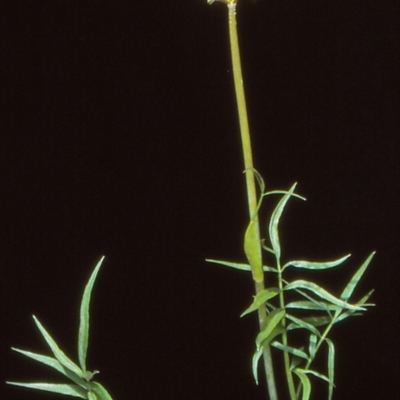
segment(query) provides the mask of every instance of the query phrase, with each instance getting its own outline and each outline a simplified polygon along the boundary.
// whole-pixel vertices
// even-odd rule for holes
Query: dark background
[[[103,254],[107,256],[94,290],[91,307],[91,337],[87,366],[101,371],[99,379],[116,399],[265,399],[265,385],[255,386],[250,368],[257,326],[255,316],[238,317],[251,301],[253,285],[249,274],[205,263],[205,257],[244,261],[241,245],[247,218],[241,155],[228,46],[226,7],[219,3],[209,6],[203,0],[105,2],[106,1],[9,1],[1,7],[1,138],[0,153],[1,381],[62,381],[59,377],[10,350],[10,345],[46,354],[47,349],[30,316],[34,312],[72,358],[76,359],[76,335],[80,295],[93,267]],[[398,394],[399,358],[399,146],[398,30],[398,7],[391,2],[367,0],[260,0],[256,3],[241,0],[238,11],[243,63],[257,170],[265,177],[268,189],[287,189],[295,181],[308,202],[291,201],[281,223],[284,258],[331,260],[351,252],[354,256],[340,269],[319,274],[317,279],[338,295],[353,272],[373,250],[378,251],[357,292],[356,298],[375,287],[376,308],[336,326],[331,336],[336,343],[336,399],[394,399]],[[49,394],[1,385],[0,397],[8,400],[58,398]],[[266,235],[266,217],[274,202],[269,198],[264,207],[262,229]],[[325,399],[325,385],[317,383],[313,399]]]

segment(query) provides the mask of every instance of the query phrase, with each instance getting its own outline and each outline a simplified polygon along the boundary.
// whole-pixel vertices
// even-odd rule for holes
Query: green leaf
[[[55,358],[23,350],[15,348],[11,349],[43,364],[55,369],[56,370],[69,378],[79,385],[84,388],[86,388],[85,381],[73,372],[66,368]]]
[[[250,169],[253,173],[258,183],[261,194],[262,194],[257,206],[257,211],[258,211],[261,205],[263,196],[265,189],[265,184],[264,180],[259,172],[254,168],[247,168],[245,172]]]
[[[303,369],[298,368],[294,369],[294,373],[300,378],[300,380],[302,388],[302,400],[309,400],[311,392],[311,384],[309,379],[307,375]]]
[[[251,271],[251,268],[249,264],[238,263],[226,261],[211,259],[206,259],[205,261],[209,262],[226,266],[232,268],[240,270],[249,271]],[[278,273],[278,270],[275,268],[267,266],[263,266],[263,270],[267,272],[271,272]]]
[[[302,358],[292,355],[290,365],[290,370],[292,370],[299,366],[300,364],[304,362],[304,360]],[[302,346],[301,350],[305,349]]]
[[[303,321],[316,327],[317,326],[322,326],[331,323],[332,319],[332,317],[328,316],[312,316],[310,317],[305,317],[302,319]]]
[[[303,351],[299,349],[294,348],[290,346],[284,345],[277,341],[275,341],[271,343],[271,347],[272,346],[281,350],[292,354],[296,356],[304,359],[308,361],[309,360],[309,356]]]
[[[375,304],[373,303],[366,303],[366,302],[371,296],[374,293],[375,289],[371,289],[365,296],[363,296],[357,304],[365,306],[375,306]]]
[[[281,251],[279,235],[278,228],[280,219],[283,211],[289,199],[293,194],[293,193],[297,184],[296,182],[291,188],[282,198],[278,203],[272,214],[270,221],[269,228],[269,235],[271,242],[272,248],[277,259],[279,260],[281,255]]]
[[[251,268],[253,279],[257,282],[263,281],[263,273],[260,243],[257,238],[258,238],[257,228],[255,224],[253,218],[249,224],[247,228],[245,233],[244,244],[244,251]]]
[[[88,400],[98,400],[96,394],[94,392],[90,391],[89,393],[88,391]]]
[[[270,195],[278,194],[282,195],[282,194],[284,195],[288,193],[288,191],[284,190],[273,190],[275,191],[270,191],[263,194],[263,197]],[[302,200],[305,201],[306,201],[306,198],[302,196],[295,193],[293,193],[292,196]]]
[[[330,339],[326,338],[325,337],[325,341],[328,345],[328,373],[329,383],[328,396],[328,400],[331,400],[333,395],[334,381],[334,369],[335,349],[334,344]]]
[[[262,194],[258,201],[256,209],[254,213],[251,217],[250,221],[245,233],[244,240],[244,251],[246,255],[248,261],[250,265],[253,278],[256,282],[262,282],[264,278],[262,261],[261,248],[261,242],[259,236],[259,231],[258,222],[256,226],[255,221],[262,203],[263,198]],[[253,173],[259,185],[261,193],[263,193],[265,189],[265,184],[263,179],[256,169],[252,168],[246,168],[245,173],[249,172],[249,169]]]
[[[308,370],[304,370],[304,371],[306,374],[310,374],[315,376],[327,382],[329,382],[329,378],[324,375],[317,372],[316,371],[307,369]]]
[[[271,337],[274,331],[274,330],[285,315],[285,309],[274,309],[271,313],[267,315],[265,322],[265,326],[260,332],[257,336],[256,341],[257,349],[261,346],[263,342],[268,342],[273,339]]]
[[[301,328],[306,329],[312,333],[318,336],[320,336],[319,332],[314,326],[303,319],[298,318],[293,316],[289,314],[286,314],[286,318],[292,321],[286,328],[288,331]]]
[[[333,261],[324,262],[302,261],[291,261],[287,263],[283,266],[282,270],[285,270],[286,268],[291,266],[296,268],[300,268],[314,270],[322,270],[332,268],[340,265],[341,264],[350,257],[350,254],[347,255],[337,260]]]
[[[311,359],[314,359],[316,352],[317,339],[317,335],[313,334],[310,335],[309,346],[309,352]]]
[[[343,311],[340,309],[335,313],[334,322],[335,323],[339,322],[349,317],[354,316],[358,316],[363,315],[359,312],[357,312],[353,310],[349,310]],[[361,300],[356,303],[357,305],[365,307],[375,306],[375,304],[371,303],[366,303],[366,302],[375,290],[372,290],[366,294]]]
[[[259,307],[263,304],[268,300],[274,297],[279,293],[279,289],[277,288],[267,288],[269,289],[264,289],[262,290],[255,296],[253,301],[251,305],[242,313],[240,317],[241,317],[259,309]]]
[[[261,348],[257,349],[253,356],[252,362],[252,366],[253,376],[257,385],[258,385],[258,363],[263,353],[263,347],[259,347]]]
[[[375,306],[375,304],[373,303],[367,303],[367,301],[371,296],[374,292],[375,290],[373,289],[371,290],[359,300],[356,304],[360,306],[367,307]],[[345,311],[348,312],[350,313],[350,311]]]
[[[92,390],[97,396],[98,400],[112,400],[112,398],[105,388],[99,383],[97,382],[92,382]]]
[[[268,345],[270,341],[274,339],[277,336],[281,334],[285,331],[285,328],[281,325],[283,324],[278,324],[273,330],[267,339],[260,343],[260,346],[257,345],[256,350],[253,356],[252,363],[253,376],[257,385],[258,385],[258,379],[257,372],[258,364],[259,360],[263,353],[264,348]]]
[[[71,371],[84,380],[84,374],[82,370],[61,351],[57,344],[50,335],[45,329],[37,318],[33,315],[34,320],[36,324],[42,335],[51,349],[55,357],[63,366]]]
[[[85,378],[90,381],[91,377],[86,374],[86,359],[88,346],[89,330],[89,310],[91,294],[97,275],[105,257],[103,256],[97,264],[84,290],[80,310],[80,321],[78,337],[78,356],[80,365],[82,370],[85,374]]]
[[[288,284],[283,290],[304,289],[309,290],[319,297],[323,298],[333,304],[337,305],[346,309],[357,310],[365,310],[365,308],[358,306],[349,304],[342,300],[337,298],[315,283],[303,280],[298,280]]]
[[[335,310],[337,310],[337,306],[323,301],[317,300],[304,291],[299,289],[295,289],[296,292],[303,297],[307,299],[319,309],[326,312],[331,316],[330,309]],[[285,285],[289,285],[289,282],[285,281]]]
[[[369,265],[372,259],[376,252],[372,252],[361,266],[356,272],[350,280],[348,284],[342,293],[340,297],[342,300],[347,301],[351,296],[353,292],[363,275],[365,271]]]
[[[40,383],[27,383],[9,382],[5,382],[8,384],[33,389],[51,392],[80,398],[87,399],[87,395],[85,394],[88,392],[77,385],[71,384],[62,384]]]
[[[311,301],[305,300],[307,301],[296,301],[288,303],[284,308],[291,309],[314,310],[321,311],[325,311],[330,310],[334,311],[337,309],[337,305],[321,301]]]

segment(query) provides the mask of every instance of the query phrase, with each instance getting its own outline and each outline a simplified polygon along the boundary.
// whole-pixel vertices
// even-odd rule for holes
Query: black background
[[[35,313],[67,353],[75,359],[79,301],[90,272],[103,253],[107,257],[95,286],[91,308],[91,338],[87,366],[101,371],[99,379],[116,399],[265,399],[265,384],[254,385],[250,366],[257,326],[255,317],[238,318],[251,301],[253,285],[249,274],[205,263],[205,257],[244,261],[241,245],[247,218],[241,155],[228,46],[226,6],[198,0],[113,2],[54,0],[8,2],[2,6],[1,29],[2,62],[0,174],[0,252],[2,308],[1,381],[55,381],[63,379],[10,350],[10,346],[46,353],[47,349],[30,316]],[[336,344],[336,399],[394,399],[398,394],[399,356],[399,186],[400,174],[398,138],[398,7],[386,1],[259,0],[255,3],[243,0],[238,6],[238,21],[256,165],[270,189],[287,189],[295,181],[308,202],[291,201],[281,223],[284,258],[330,260],[352,252],[350,261],[335,271],[321,273],[316,279],[338,294],[355,269],[374,249],[378,253],[355,295],[359,297],[374,287],[375,308],[334,328],[332,337]],[[1,385],[0,397],[8,400],[57,398],[50,394]],[[325,399],[325,386],[318,383],[312,399]],[[262,214],[264,220],[275,201],[268,199]]]

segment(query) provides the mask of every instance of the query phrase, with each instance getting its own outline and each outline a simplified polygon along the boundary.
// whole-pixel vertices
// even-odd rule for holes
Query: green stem
[[[244,89],[237,30],[236,13],[236,8],[237,0],[227,0],[228,7],[229,25],[230,45],[234,78],[234,83],[236,95],[241,137],[245,171],[248,204],[249,216],[252,221],[253,236],[258,244],[258,250],[260,260],[261,258],[261,243],[258,216],[257,213],[257,196],[253,162],[252,150],[247,111]],[[264,364],[268,390],[270,400],[278,400],[273,368],[270,346],[265,346],[263,353]],[[258,316],[260,329],[265,328],[266,312],[266,308],[264,304],[258,309]],[[262,276],[262,280],[255,279],[255,288],[257,294],[265,288],[264,279]]]
[[[285,351],[284,354],[284,364],[286,377],[289,391],[290,399],[292,400],[296,400],[297,398],[292,372],[290,366],[290,358],[289,353]],[[277,259],[278,279],[280,292],[279,294],[280,308],[285,309],[285,303],[283,286],[282,271],[280,260],[281,259]],[[287,331],[286,333],[286,329],[282,334],[282,344],[286,347],[288,344]],[[285,317],[282,322],[283,326],[287,326],[286,325]]]
[[[316,345],[313,358],[308,360],[304,368],[307,371],[310,367],[317,354],[320,347],[325,340],[328,334],[336,322],[336,318],[340,315],[340,311],[336,311],[335,315],[334,316],[331,321],[325,329],[318,341]],[[296,392],[296,399],[300,399],[301,385],[299,385]]]

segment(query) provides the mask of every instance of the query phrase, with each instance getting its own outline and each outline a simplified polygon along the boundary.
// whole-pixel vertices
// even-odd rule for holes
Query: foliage
[[[78,352],[79,366],[75,363],[62,351],[54,340],[43,326],[37,317],[33,316],[34,322],[53,353],[53,357],[39,354],[15,348],[11,348],[15,351],[52,368],[56,370],[71,380],[74,383],[62,383],[58,384],[50,383],[31,383],[7,382],[8,384],[45,391],[91,400],[112,400],[112,398],[103,386],[99,383],[92,380],[93,376],[100,371],[96,371],[91,372],[86,369],[86,360],[89,338],[89,309],[91,294],[97,275],[104,259],[103,256],[96,266],[84,290],[80,308],[80,321],[78,337]]]
[[[367,302],[373,291],[371,291],[354,303],[349,302],[352,295],[373,257],[374,253],[370,255],[351,278],[338,298],[319,285],[309,280],[295,280],[290,282],[283,277],[285,271],[290,268],[320,271],[337,267],[347,260],[350,254],[333,261],[320,262],[300,260],[293,260],[282,264],[282,251],[279,232],[279,223],[284,210],[290,198],[295,197],[306,200],[294,192],[296,184],[287,191],[278,191],[263,193],[261,199],[269,194],[284,193],[272,213],[269,223],[269,232],[270,247],[263,245],[265,251],[273,255],[275,266],[263,266],[263,270],[275,278],[276,285],[262,290],[257,293],[249,307],[242,313],[241,317],[258,310],[261,305],[266,304],[268,315],[264,325],[258,334],[255,341],[256,347],[253,357],[252,367],[255,380],[258,384],[258,364],[266,344],[281,350],[286,355],[285,370],[289,386],[293,385],[293,373],[300,379],[297,389],[293,386],[291,390],[297,398],[302,389],[302,400],[309,399],[311,394],[311,382],[309,376],[320,378],[328,383],[328,400],[332,399],[334,380],[335,345],[328,335],[335,324],[350,317],[359,315],[373,304]],[[318,352],[325,343],[328,349],[327,368],[325,374],[312,369],[312,364],[316,358]],[[294,347],[289,344],[289,333],[303,329],[308,335],[308,343],[301,347]],[[208,259],[207,261],[223,265],[240,270],[251,271],[250,264],[239,263]],[[285,295],[289,292],[294,292],[300,299],[286,302]],[[245,243],[248,239],[245,234],[244,247],[250,247]],[[258,181],[263,181],[258,175]]]

